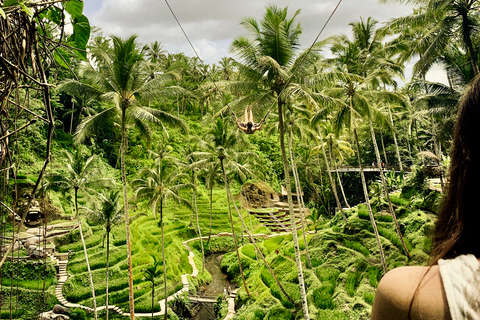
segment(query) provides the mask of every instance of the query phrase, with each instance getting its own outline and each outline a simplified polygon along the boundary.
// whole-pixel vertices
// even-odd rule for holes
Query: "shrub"
[[[379,280],[380,274],[380,269],[376,267],[369,267],[368,270],[368,274],[369,282],[372,287],[377,288]]]
[[[20,260],[12,262],[13,261],[5,261],[1,269],[0,270],[0,274],[3,279],[7,278],[10,279],[12,272],[15,276],[14,279],[19,280],[33,280],[35,281],[39,279],[43,282],[43,278],[49,279],[52,283],[56,276],[56,271],[52,264],[48,263],[43,265],[43,262],[32,261]]]
[[[361,272],[357,270],[348,274],[346,281],[345,287],[347,294],[351,296],[352,297],[354,296],[357,288],[360,283],[362,276]]]
[[[256,256],[255,249],[253,244],[249,244],[242,247],[241,252],[248,257],[252,259],[256,260]]]
[[[371,305],[373,305],[374,297],[375,297],[375,293],[370,291],[368,291],[364,293],[364,298],[365,302]]]
[[[364,204],[360,204],[358,207],[358,216],[360,219],[369,220],[371,220],[370,219],[367,206]]]
[[[77,308],[73,309],[70,315],[70,319],[75,320],[85,320],[89,319],[87,317],[86,311],[80,308]]]
[[[261,278],[264,284],[268,287],[276,286],[276,282],[275,280],[269,271],[265,268],[263,268],[261,272]]]
[[[329,282],[335,285],[335,284],[340,273],[340,271],[333,267],[318,267],[316,270],[317,277],[323,282]]]
[[[332,297],[335,289],[335,284],[329,283],[331,282],[327,282],[323,284],[318,288],[313,291],[313,298],[315,306],[319,309],[334,309],[336,306],[334,302]]]
[[[370,253],[368,249],[360,243],[355,241],[350,241],[346,239],[345,238],[344,243],[346,247],[354,250],[361,253],[365,256],[368,257]]]
[[[265,312],[261,309],[256,309],[254,312],[254,320],[261,320],[265,318]]]
[[[294,318],[293,313],[289,310],[280,306],[275,306],[269,310],[264,319],[267,320],[280,320],[278,319],[286,320],[290,319],[291,320]]]
[[[318,311],[316,320],[347,320],[347,317],[342,311],[338,310],[319,310],[319,313]]]

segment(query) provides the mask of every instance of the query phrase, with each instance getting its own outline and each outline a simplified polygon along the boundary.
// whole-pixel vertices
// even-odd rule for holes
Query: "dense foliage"
[[[234,58],[222,58],[218,64],[204,65],[199,58],[165,52],[158,41],[143,46],[135,38],[105,37],[98,28],[90,35],[88,21],[74,1],[41,14],[35,19],[54,28],[64,9],[74,20],[73,33],[62,40],[66,46],[89,49],[88,61],[84,51],[57,49],[53,55],[54,64],[46,66],[48,79],[54,89],[48,94],[56,127],[18,111],[16,104],[9,102],[10,112],[1,114],[9,128],[28,126],[8,147],[15,150],[15,157],[0,163],[14,165],[15,180],[2,171],[2,180],[12,191],[16,185],[26,190],[41,181],[46,191],[39,192],[53,208],[52,218],[69,219],[78,216],[84,235],[75,230],[54,241],[58,252],[71,252],[68,270],[71,276],[62,289],[68,301],[88,306],[114,304],[127,311],[134,305],[135,312],[152,312],[152,304],[181,288],[181,275],[192,273],[187,250],[182,242],[201,235],[209,239],[190,243],[196,265],[201,270],[203,254],[227,252],[221,266],[225,273],[240,285],[236,305],[239,319],[297,319],[309,317],[299,302],[305,300],[312,319],[367,319],[379,281],[387,268],[426,263],[431,245],[432,228],[441,196],[458,100],[471,79],[479,72],[479,42],[472,30],[477,30],[478,10],[467,1],[419,0],[414,15],[385,22],[383,27],[371,17],[350,23],[351,35],[336,35],[301,50],[300,10],[291,15],[287,10],[270,5],[260,22],[248,17],[241,21],[253,37],[236,36],[231,48]],[[304,240],[290,234],[256,242],[294,304],[286,297],[254,247],[242,235],[249,233],[272,233],[260,220],[248,214],[241,190],[248,183],[262,183],[277,191],[301,189],[310,214],[306,228],[315,232]],[[12,315],[23,319],[32,316],[24,307],[37,294],[47,295],[46,306],[51,306],[55,298],[49,293],[31,286],[39,275],[49,281],[47,287],[55,284],[53,266],[22,261],[6,262],[1,266],[2,283],[13,287],[12,274],[20,287],[9,301],[23,306]],[[266,116],[266,124],[252,136],[237,130],[236,117],[242,122],[245,105],[253,105],[255,122]],[[31,113],[39,115],[45,112],[44,98],[22,86],[13,94],[28,102]],[[431,83],[424,77],[433,64],[444,66],[449,84]],[[0,1],[0,20],[17,5],[22,14],[31,14],[23,1]],[[47,179],[36,180],[43,167],[49,132],[53,135]],[[405,76],[405,67],[417,54],[422,58],[415,64],[413,78],[406,84],[397,81]],[[201,272],[196,279],[190,278],[192,292],[212,279],[208,272]],[[1,200],[12,205],[24,194],[11,192]],[[186,314],[184,301],[174,301],[174,310]],[[208,236],[233,231],[238,237],[212,238]],[[219,301],[214,311],[224,317],[227,307]],[[431,186],[430,178],[440,178],[441,185]],[[108,195],[115,199],[107,209]],[[154,260],[155,272],[147,273]],[[395,190],[402,190],[390,197],[384,196]],[[296,271],[304,267],[304,278]],[[49,224],[64,223],[50,219]]]

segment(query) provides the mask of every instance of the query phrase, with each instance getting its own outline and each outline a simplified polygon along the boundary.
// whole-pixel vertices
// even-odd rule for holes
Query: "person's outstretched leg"
[[[249,120],[248,113],[249,106],[247,105],[245,108],[244,122],[245,126],[247,124]]]
[[[249,123],[250,121],[253,125],[254,122],[253,113],[252,109],[254,108],[251,106],[249,106],[250,110],[249,119]]]

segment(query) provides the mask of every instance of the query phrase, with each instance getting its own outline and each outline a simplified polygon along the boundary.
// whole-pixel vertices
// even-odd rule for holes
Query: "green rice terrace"
[[[303,42],[303,19],[321,20],[315,10],[269,4],[252,17],[235,17],[243,11],[232,10],[224,21],[236,20],[240,29],[218,28],[230,45],[217,63],[206,63],[198,53],[174,52],[160,42],[175,27],[184,32],[176,39],[195,46],[187,38],[194,27],[180,28],[185,16],[175,16],[176,7],[163,8],[179,26],[150,28],[158,31],[156,41],[142,44],[143,35],[105,35],[102,28],[93,26],[87,13],[94,1],[0,1],[0,232],[0,319],[160,319],[201,320],[224,319],[369,320],[379,281],[389,271],[400,266],[429,265],[434,226],[448,180],[452,134],[460,97],[479,72],[480,40],[461,26],[479,21],[479,8],[466,1],[379,1],[412,7],[416,15],[378,19],[369,17],[334,22],[344,33],[323,35],[313,44]],[[187,10],[208,21],[199,8]],[[152,14],[164,21],[155,6],[152,1]],[[94,2],[105,11],[108,1]],[[132,13],[145,8],[137,1]],[[430,77],[445,73],[445,81]],[[338,12],[334,18],[345,20],[345,15]]]

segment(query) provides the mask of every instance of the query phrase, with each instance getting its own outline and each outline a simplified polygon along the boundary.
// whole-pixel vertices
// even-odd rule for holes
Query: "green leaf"
[[[82,16],[83,10],[83,5],[84,7],[83,1],[77,0],[70,0],[65,3],[64,2],[64,7],[66,11],[66,12],[70,14],[72,18],[79,18]]]
[[[47,19],[54,23],[58,25],[60,25],[62,21],[62,14],[60,9],[54,6],[51,6],[45,15]]]
[[[0,8],[0,16],[2,16],[5,20],[6,18],[6,16],[4,11]]]
[[[7,7],[17,5],[19,4],[19,0],[5,0],[4,5],[3,3],[3,7]]]
[[[68,68],[67,64],[71,63],[70,62],[70,58],[67,52],[61,48],[57,48],[54,54],[54,58],[57,63],[62,66],[66,68]]]
[[[69,37],[68,41],[68,45],[81,50],[86,50],[86,46],[90,36],[90,25],[87,17],[83,15],[79,17],[73,19],[73,34]],[[81,59],[86,60],[86,51],[76,51],[78,57]]]
[[[22,1],[21,3],[19,3],[20,6],[23,12],[24,11],[26,13],[30,20],[32,20],[34,13],[33,9],[30,8],[26,6],[25,5]]]

